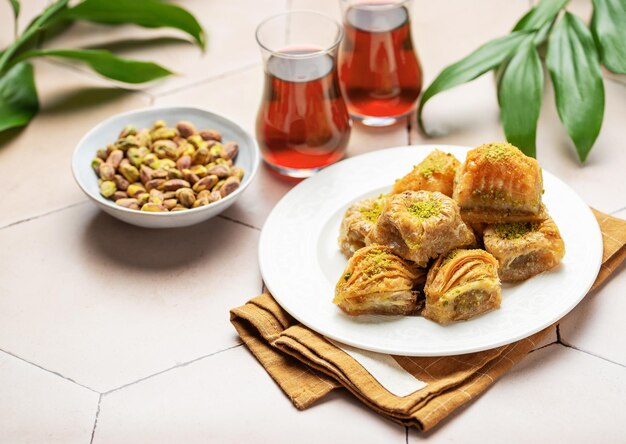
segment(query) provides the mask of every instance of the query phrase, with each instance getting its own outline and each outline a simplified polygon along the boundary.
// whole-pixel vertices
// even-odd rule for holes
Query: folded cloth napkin
[[[270,295],[264,294],[251,300],[243,306],[231,310],[231,321],[245,344],[298,409],[305,409],[335,388],[345,387],[370,408],[396,422],[423,430],[430,429],[456,409],[479,395],[531,351],[552,326],[527,338],[502,347],[475,353],[443,357],[414,357],[392,356],[369,353],[360,356],[354,349],[336,344],[299,323],[282,309]],[[597,288],[619,265],[626,257],[626,221],[593,210],[603,234],[604,251],[602,267],[592,289]],[[390,389],[372,374],[372,367],[367,364],[367,355],[380,355],[380,365],[397,368],[416,382],[411,393]]]

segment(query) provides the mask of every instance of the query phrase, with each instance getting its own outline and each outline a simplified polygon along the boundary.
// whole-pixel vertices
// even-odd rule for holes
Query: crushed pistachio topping
[[[516,223],[506,223],[498,224],[494,225],[494,229],[497,236],[503,239],[509,239],[507,240],[517,239],[522,237],[528,233],[536,230],[539,224],[530,222],[518,222]]]
[[[359,210],[359,211],[368,222],[372,223],[376,222],[381,213],[385,203],[383,195],[380,195],[370,208],[363,208]]]
[[[433,173],[438,173],[443,171],[445,167],[447,159],[443,159],[440,157],[436,157],[430,156],[425,159],[419,165],[415,166],[417,170],[423,177],[427,178],[431,177]]]
[[[343,276],[343,278],[345,281],[349,280],[352,275],[352,273],[350,272],[346,272]]]
[[[487,145],[485,156],[488,160],[496,161],[518,155],[518,151],[513,145],[506,143],[495,143]]]
[[[408,206],[408,210],[410,214],[420,219],[426,219],[436,215],[440,213],[442,206],[441,202],[432,199],[425,201],[419,201],[412,204]]]
[[[389,254],[382,250],[375,249],[368,252],[366,256],[366,264],[364,272],[366,275],[371,276],[380,273],[384,271],[392,264],[392,260],[389,256]]]

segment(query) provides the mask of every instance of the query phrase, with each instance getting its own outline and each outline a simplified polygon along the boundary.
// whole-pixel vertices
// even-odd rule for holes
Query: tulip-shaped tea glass
[[[385,126],[393,124],[399,119],[408,115],[414,110],[422,85],[422,70],[412,41],[410,23],[410,0],[340,0],[343,13],[345,35],[339,53],[339,73],[342,90],[351,116],[369,126]]]
[[[299,178],[308,177],[320,169],[339,160],[344,156],[350,133],[351,123],[339,85],[336,63],[337,50],[343,34],[340,24],[328,17],[312,11],[292,11],[271,17],[260,24],[256,32],[256,38],[263,56],[265,75],[265,87],[256,122],[256,135],[265,163],[281,175]]]

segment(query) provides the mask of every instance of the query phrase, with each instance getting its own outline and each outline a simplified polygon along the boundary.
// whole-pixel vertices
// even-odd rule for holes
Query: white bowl
[[[127,223],[148,228],[171,228],[189,226],[206,220],[217,215],[231,206],[255,177],[260,161],[259,149],[255,140],[241,127],[229,120],[216,114],[201,109],[189,107],[156,107],[137,110],[112,116],[92,129],[81,139],[74,152],[72,162],[72,170],[75,180],[88,197],[107,213]],[[124,208],[105,198],[99,193],[98,179],[91,166],[91,162],[96,155],[97,150],[113,143],[124,126],[131,124],[139,129],[150,127],[155,120],[164,120],[170,127],[182,120],[190,121],[199,129],[214,129],[220,131],[224,141],[236,141],[239,145],[239,152],[234,163],[246,172],[240,187],[233,193],[218,201],[205,206],[178,212],[146,212]]]

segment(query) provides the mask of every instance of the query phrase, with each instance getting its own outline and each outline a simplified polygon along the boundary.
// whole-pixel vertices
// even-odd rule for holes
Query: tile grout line
[[[261,231],[261,229],[257,227],[247,223],[234,219],[230,217],[219,214],[218,217],[231,222],[253,229],[257,231]]]
[[[624,210],[626,210],[626,206],[624,207],[623,207],[614,211],[609,213],[609,215],[614,215]]]
[[[550,343],[534,349],[529,352],[529,354],[536,351],[541,350],[545,348],[549,347],[553,345],[557,345],[561,344],[557,341],[555,341]]]
[[[229,70],[211,77],[204,78],[194,82],[180,86],[175,87],[169,90],[157,93],[152,93],[156,99],[160,98],[180,92],[184,90],[194,88],[200,85],[220,80],[230,76],[235,75],[240,73],[251,69],[260,65],[259,61],[245,65]]]
[[[40,365],[33,362],[27,360],[11,352],[1,349],[0,351],[21,361],[31,365],[44,371],[52,374],[74,384],[95,393],[100,394],[100,392],[78,382],[70,378],[65,376],[60,373],[46,368]]]
[[[102,393],[103,396],[108,395],[112,393],[126,388],[152,378],[168,372],[175,369],[185,367],[192,364],[204,359],[239,347],[243,345],[243,343],[239,343],[230,347],[220,350],[211,353],[176,365],[165,369],[153,374],[149,375],[128,383],[122,385],[116,388],[111,389]]]
[[[59,208],[51,210],[47,212],[32,216],[21,220],[15,221],[3,226],[0,226],[0,231],[7,228],[34,220],[59,212],[87,203],[87,201],[82,201],[78,202]]]
[[[96,413],[93,427],[91,435],[90,444],[92,444],[94,440],[97,425],[101,406],[101,402],[104,395],[100,394],[98,400]]]
[[[607,362],[621,367],[626,368],[626,365],[606,358],[602,356],[592,353],[592,352],[580,349],[572,345],[565,342],[559,342],[559,344],[565,347],[579,352],[585,354],[589,355]]]
[[[404,426],[405,428],[405,444],[409,444],[409,428],[408,426]]]

